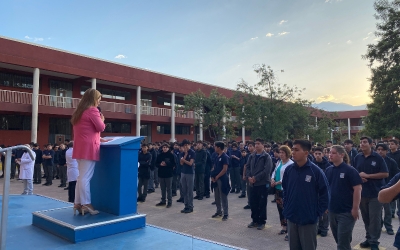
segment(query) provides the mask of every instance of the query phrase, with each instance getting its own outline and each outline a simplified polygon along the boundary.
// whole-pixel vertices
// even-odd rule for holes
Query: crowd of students
[[[251,209],[251,221],[247,227],[263,230],[267,219],[266,207],[268,194],[274,194],[274,199],[270,202],[275,202],[282,227],[278,234],[285,235],[285,240],[289,241],[290,249],[317,249],[317,236],[326,237],[330,229],[339,249],[351,249],[352,232],[360,211],[365,226],[366,240],[359,244],[361,248],[379,249],[379,237],[384,226],[388,235],[394,235],[392,224],[398,202],[398,198],[382,204],[378,199],[379,190],[395,185],[400,177],[399,171],[400,153],[397,140],[380,141],[377,145],[368,137],[362,137],[359,146],[355,147],[353,141],[347,140],[341,145],[333,145],[332,141],[326,141],[324,146],[320,144],[314,145],[306,140],[264,143],[259,137],[255,141],[237,142],[192,142],[185,140],[180,143],[143,143],[139,156],[139,173],[138,202],[145,202],[147,194],[154,192],[154,188],[161,184],[161,200],[156,206],[172,207],[172,197],[178,195],[177,190],[180,189],[178,202],[184,203],[183,213],[193,213],[193,199],[203,200],[210,197],[210,190],[214,192],[216,211],[212,218],[222,217],[223,222],[228,219],[229,209],[227,195],[231,193],[241,194],[237,198],[247,198],[247,204],[243,209]],[[400,238],[398,234],[394,246],[400,249]]]
[[[239,142],[220,141],[213,143],[199,141],[195,142],[184,140],[179,143],[142,143],[138,158],[138,202],[145,202],[147,195],[154,192],[155,188],[161,187],[161,201],[155,205],[171,208],[173,196],[180,196],[176,201],[184,204],[181,213],[193,213],[193,199],[202,200],[214,193],[215,214],[211,216],[226,221],[229,216],[228,193],[237,193],[239,198],[247,198],[247,204],[243,209],[251,209],[251,220],[247,228],[265,229],[267,217],[267,198],[269,194],[273,195],[281,225],[281,229],[277,234],[284,235],[291,249],[317,249],[317,234],[326,237],[330,229],[339,249],[351,249],[352,232],[360,211],[365,226],[366,240],[360,244],[360,248],[378,249],[382,226],[388,235],[394,235],[392,224],[398,202],[400,187],[398,183],[400,176],[399,170],[400,158],[399,144],[397,140],[380,141],[376,144],[368,137],[362,137],[357,149],[351,140],[346,140],[342,145],[332,145],[332,141],[326,141],[325,145],[314,145],[306,140],[288,140],[282,143],[277,142],[265,143],[260,137],[253,141]],[[33,162],[23,150],[12,151],[11,179],[17,178],[24,181],[24,195],[33,194],[33,184],[41,184],[44,177],[46,186],[52,185],[54,179],[60,179],[59,187],[68,190],[68,201],[74,202],[76,180],[79,174],[77,161],[72,158],[73,142],[68,141],[58,145],[44,145],[43,152],[35,142],[28,145],[34,152],[36,158]],[[400,249],[400,233],[395,236],[394,246]],[[1,160],[4,167],[5,156],[1,155]]]

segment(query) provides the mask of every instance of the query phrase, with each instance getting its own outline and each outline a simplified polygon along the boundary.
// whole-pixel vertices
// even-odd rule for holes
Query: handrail
[[[10,178],[9,178],[11,170],[11,160],[12,150],[19,149],[26,149],[30,156],[32,160],[35,160],[35,156],[33,154],[32,150],[28,147],[24,145],[20,145],[16,146],[10,147],[4,149],[0,148],[0,154],[2,154],[6,153],[6,155],[5,168],[3,165],[4,182],[3,186],[2,207],[0,233],[0,250],[5,250],[6,248],[6,236],[7,230],[8,210],[9,196]]]

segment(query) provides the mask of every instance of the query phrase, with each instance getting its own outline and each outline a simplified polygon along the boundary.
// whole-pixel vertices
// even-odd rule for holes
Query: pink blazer
[[[87,160],[100,161],[100,132],[104,131],[105,127],[104,123],[101,119],[99,110],[95,107],[91,107],[84,111],[81,118],[77,124],[73,126],[74,138],[74,147],[73,154],[72,158],[77,159],[83,159]]]

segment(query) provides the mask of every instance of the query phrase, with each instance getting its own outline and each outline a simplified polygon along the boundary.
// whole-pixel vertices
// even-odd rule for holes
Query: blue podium
[[[66,239],[74,243],[106,236],[127,231],[145,227],[146,221],[145,214],[137,214],[137,186],[138,164],[138,152],[140,148],[140,144],[143,137],[118,137],[111,141],[102,144],[100,148],[100,160],[96,165],[93,177],[91,181],[91,186],[92,204],[101,213],[93,216],[89,214],[81,215],[73,215],[72,206],[41,211],[34,212],[33,217],[32,224],[49,232]]]

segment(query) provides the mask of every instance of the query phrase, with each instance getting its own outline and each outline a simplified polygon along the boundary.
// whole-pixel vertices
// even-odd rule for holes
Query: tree
[[[256,84],[252,85],[243,80],[237,85],[237,90],[233,98],[237,104],[236,114],[244,127],[252,130],[252,137],[259,137],[270,140],[284,140],[288,137],[305,138],[307,129],[310,111],[307,109],[310,103],[300,97],[304,89],[300,89],[296,87],[291,87],[285,84],[279,84],[273,70],[269,66],[267,67],[264,65],[256,65],[254,70],[257,74],[260,80]]]
[[[234,121],[230,118],[235,105],[230,99],[219,93],[217,89],[212,90],[208,98],[200,89],[184,97],[184,107],[176,107],[177,112],[182,112],[193,111],[195,115],[195,124],[196,126],[202,123],[203,129],[209,133],[209,137],[217,140],[236,137],[234,126]]]
[[[372,77],[369,79],[371,83],[369,89],[372,99],[372,103],[368,105],[369,114],[365,120],[366,124],[365,134],[366,133],[373,137],[382,137],[391,136],[400,137],[400,110],[399,106],[400,102],[400,21],[400,1],[379,0],[375,2],[374,7],[376,11],[375,17],[378,21],[376,26],[378,30],[374,33],[379,39],[376,44],[369,44],[366,55],[362,57],[368,61],[368,65],[371,69]]]
[[[311,126],[310,125],[308,134],[310,135],[310,139],[312,139],[315,143],[319,143],[324,144],[326,141],[331,139],[331,134],[334,127],[335,122],[334,121],[334,115],[333,113],[329,113],[322,110],[319,110],[315,112],[319,117],[317,118],[317,122],[315,122],[315,118],[313,117],[314,121],[309,123],[314,125],[315,126]]]

